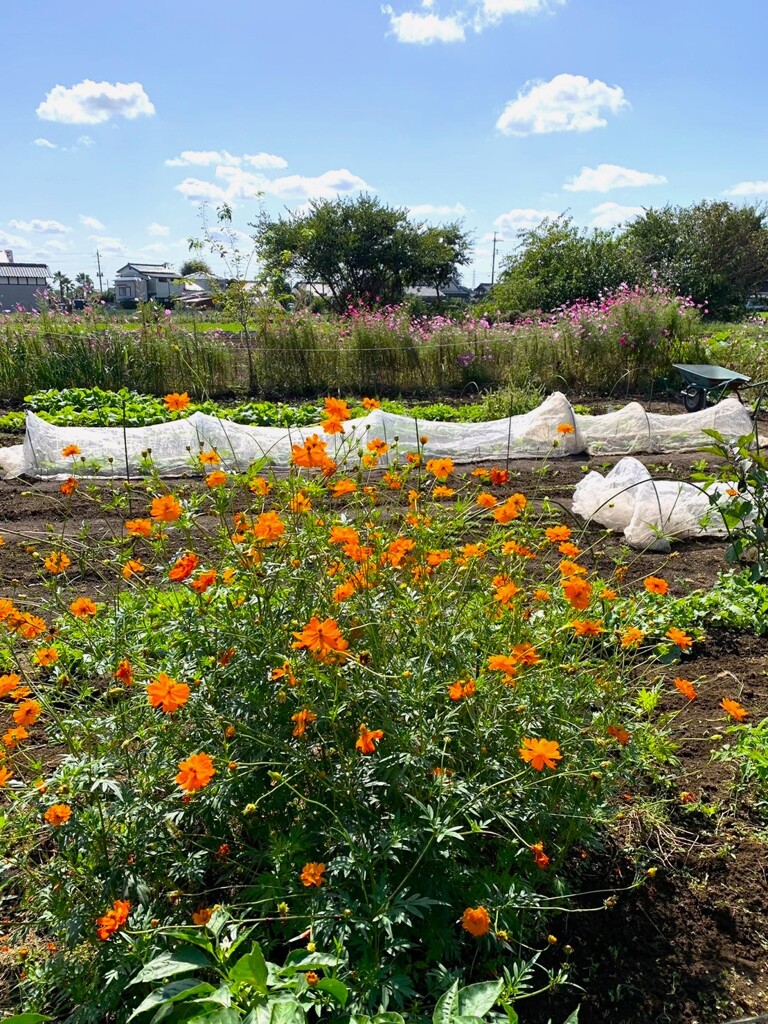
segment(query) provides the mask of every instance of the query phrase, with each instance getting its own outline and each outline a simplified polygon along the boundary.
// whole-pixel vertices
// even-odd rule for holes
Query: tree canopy
[[[458,274],[458,268],[470,261],[470,237],[459,222],[436,226],[411,221],[406,209],[386,206],[370,195],[363,195],[354,199],[312,200],[306,213],[273,220],[264,215],[256,226],[256,245],[262,265],[269,276],[297,275],[307,282],[322,283],[329,291],[334,309],[343,310],[351,300],[385,303],[400,301],[406,288],[418,284],[432,285],[439,291]]]
[[[212,271],[207,261],[199,257],[188,257],[182,264],[179,271],[180,278],[195,273],[200,273],[212,276]]]
[[[659,283],[706,304],[716,316],[727,317],[737,313],[762,282],[768,281],[768,233],[766,209],[752,206],[739,206],[723,201],[703,201],[686,208],[669,206],[648,210],[626,226],[611,230],[579,229],[568,216],[543,221],[536,229],[519,232],[520,245],[507,259],[489,304],[510,315],[532,309],[548,310],[582,299],[594,300],[602,292],[624,283],[632,285]]]

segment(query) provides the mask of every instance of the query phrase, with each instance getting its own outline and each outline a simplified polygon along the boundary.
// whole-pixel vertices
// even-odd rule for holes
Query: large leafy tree
[[[256,226],[256,244],[263,267],[269,275],[297,274],[306,281],[321,282],[328,290],[335,308],[340,311],[351,301],[386,303],[400,300],[406,287],[420,283],[430,284],[439,289],[458,274],[458,267],[469,262],[470,238],[458,222],[435,228],[411,221],[406,210],[385,205],[372,196],[362,195],[356,199],[312,200],[306,213],[273,220],[264,215]]]
[[[182,264],[179,271],[179,276],[184,277],[190,274],[197,273],[213,276],[211,268],[205,259],[198,257],[189,257]]]
[[[537,309],[548,311],[580,299],[595,299],[603,291],[616,287],[635,276],[632,258],[621,234],[617,231],[579,229],[570,217],[564,215],[554,219],[545,219],[536,228],[519,232],[520,243],[516,251],[507,258],[491,300],[492,305],[509,314]]]
[[[653,277],[702,303],[706,300],[713,314],[727,317],[743,309],[745,302],[768,277],[768,212],[764,207],[738,206],[728,202],[705,200],[689,207],[666,207],[651,210],[628,226],[625,235],[627,243],[635,257],[642,277],[647,280]]]

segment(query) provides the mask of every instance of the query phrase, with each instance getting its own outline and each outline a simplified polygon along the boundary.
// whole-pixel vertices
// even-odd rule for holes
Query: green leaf
[[[457,1014],[452,1019],[453,1024],[484,1024],[484,1021],[482,1017],[471,1015],[463,1015]]]
[[[393,1011],[384,1011],[376,1014],[372,1019],[372,1024],[405,1024],[405,1021],[401,1014]]]
[[[348,991],[345,985],[337,979],[329,978],[323,978],[313,987],[317,990],[326,992],[330,995],[344,1008],[348,997]]]
[[[276,1000],[270,1003],[270,1011],[269,1024],[306,1024],[306,1017],[302,1006],[295,1000]]]
[[[210,959],[201,950],[191,947],[182,947],[174,951],[164,952],[147,964],[128,984],[132,985],[164,978],[183,973],[202,967],[212,967]]]
[[[253,943],[250,952],[243,955],[230,970],[229,974],[230,980],[251,984],[259,993],[266,994],[267,988],[268,969],[260,947],[257,943]]]
[[[440,997],[433,1013],[433,1024],[451,1024],[452,1019],[458,1008],[458,980]]]
[[[195,994],[206,994],[213,991],[213,986],[195,979],[188,978],[174,981],[150,993],[134,1011],[128,1019],[130,1021],[144,1013],[157,1008],[164,1003],[172,1003]]]
[[[579,1015],[579,1011],[580,1007],[577,1007],[562,1024],[578,1024]]]
[[[41,1024],[41,1022],[51,1021],[53,1018],[33,1012],[26,1012],[21,1014],[8,1017],[3,1019],[2,1024]]]
[[[184,1024],[240,1024],[241,1016],[238,1010],[230,1007],[213,1007],[191,1017],[186,1018]]]
[[[482,1018],[489,1012],[498,999],[503,989],[503,981],[500,979],[494,982],[477,983],[462,988],[459,993],[458,1009],[460,1016],[473,1016]]]
[[[508,1024],[519,1024],[519,1017],[517,1013],[514,1008],[505,1004],[504,1008],[506,1012],[508,1020]]]

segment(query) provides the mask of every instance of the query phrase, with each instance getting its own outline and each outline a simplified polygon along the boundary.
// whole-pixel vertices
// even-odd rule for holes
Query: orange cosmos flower
[[[69,477],[63,482],[62,482],[59,488],[60,492],[66,496],[71,496],[79,487],[79,481],[73,477]]]
[[[374,438],[366,444],[367,450],[373,453],[377,456],[381,456],[390,450],[390,445],[380,438]]]
[[[114,677],[127,686],[133,685],[133,671],[130,662],[126,659],[121,659],[114,674]]]
[[[141,574],[146,571],[146,566],[138,559],[129,559],[122,568],[122,577],[127,580],[131,578],[132,576]]]
[[[205,477],[205,483],[210,488],[220,487],[226,484],[228,478],[226,473],[220,470],[215,470]]]
[[[13,773],[7,768],[3,766],[0,766],[0,788],[4,787],[13,777]]]
[[[536,647],[527,642],[523,642],[512,647],[512,655],[518,665],[533,666],[540,663],[541,659],[538,655]]]
[[[564,542],[570,540],[572,533],[571,529],[563,524],[545,529],[545,535],[550,542],[555,543]]]
[[[562,759],[558,742],[544,739],[524,738],[519,753],[520,757],[538,771],[542,771],[545,766],[550,769],[556,769],[558,761]]]
[[[113,905],[113,908],[103,916],[96,919],[98,938],[102,941],[106,941],[115,933],[120,930],[127,921],[130,911],[131,905],[129,901],[121,900],[116,900]]]
[[[671,642],[686,652],[693,645],[693,638],[689,636],[683,631],[675,627],[671,627],[665,635]]]
[[[18,687],[21,682],[21,677],[15,673],[11,673],[0,676],[0,697],[4,697],[8,695]]]
[[[22,727],[8,729],[1,739],[3,744],[9,749],[13,749],[23,740],[29,737],[28,731],[23,727]]]
[[[629,648],[638,646],[643,640],[645,635],[642,630],[636,627],[629,627],[619,633],[622,648]]]
[[[344,421],[350,419],[351,413],[345,400],[329,397],[324,398],[325,413],[328,418]]]
[[[281,667],[270,669],[270,680],[275,681],[285,677],[287,685],[294,688],[297,684],[297,680],[292,671],[291,664],[286,660]]]
[[[601,600],[607,601],[611,601],[616,600],[618,596],[617,592],[609,588],[604,588],[598,595]]]
[[[199,455],[199,460],[202,465],[219,465],[221,462],[221,458],[216,451],[211,450],[209,451],[202,451]]]
[[[607,733],[618,741],[622,745],[628,744],[631,735],[623,728],[619,726],[610,725],[607,729]]]
[[[292,462],[300,468],[322,468],[328,459],[327,450],[327,442],[313,434],[305,440],[303,445],[293,444],[292,449]]]
[[[61,450],[61,454],[64,458],[73,457],[80,455],[81,451],[79,447],[75,444],[71,444],[66,446]]]
[[[64,572],[71,564],[71,560],[66,553],[54,551],[47,556],[44,562],[45,567],[51,574],[56,575]]]
[[[505,684],[510,685],[514,683],[514,677],[518,671],[518,662],[516,658],[508,655],[490,655],[487,660],[487,665],[489,670],[502,672],[504,675],[502,680]]]
[[[14,711],[12,717],[18,726],[29,726],[34,724],[38,719],[42,712],[41,705],[35,700],[23,700]]]
[[[550,594],[546,589],[540,588],[534,591],[532,596],[533,600],[540,602],[546,602],[550,600]]]
[[[339,481],[332,485],[331,490],[332,496],[335,498],[339,498],[357,491],[357,485],[352,479],[345,479]]]
[[[59,827],[64,824],[70,819],[72,812],[71,807],[65,804],[54,804],[45,811],[44,817],[47,822],[54,827]]]
[[[160,673],[146,688],[149,704],[154,707],[159,708],[166,713],[174,713],[186,704],[190,695],[190,689],[187,684],[181,683],[164,673]]]
[[[147,538],[151,535],[152,524],[150,519],[144,518],[126,520],[125,527],[129,535],[134,536],[142,536]]]
[[[213,911],[211,909],[202,907],[192,913],[192,918],[194,925],[206,925],[210,920],[213,915]]]
[[[97,605],[89,597],[80,597],[70,603],[69,608],[72,615],[78,618],[86,619],[97,613],[98,609]]]
[[[289,504],[289,510],[297,514],[305,514],[311,511],[312,508],[311,501],[303,491],[299,491],[291,500]]]
[[[478,938],[484,936],[489,932],[491,923],[489,915],[486,909],[482,905],[475,908],[467,908],[463,913],[461,920],[462,928],[474,937]]]
[[[568,558],[573,558],[577,557],[582,553],[582,549],[570,542],[562,542],[558,547],[559,552]]]
[[[476,499],[476,504],[483,508],[489,509],[494,507],[497,503],[497,498],[489,492],[480,492]]]
[[[587,569],[584,567],[570,560],[566,559],[559,562],[559,570],[562,576],[568,577],[587,574]]]
[[[186,391],[180,394],[178,393],[170,393],[165,396],[163,400],[168,411],[175,412],[184,411],[189,405],[191,400]]]
[[[428,460],[426,467],[427,472],[433,475],[439,481],[445,481],[454,471],[454,464],[452,458],[447,458],[433,459]]]
[[[215,770],[212,760],[208,754],[203,752],[192,755],[178,764],[179,772],[175,779],[180,788],[188,792],[197,791],[207,786],[215,774]]]
[[[252,531],[253,535],[256,539],[264,544],[269,544],[273,543],[279,539],[285,531],[286,525],[276,512],[271,511],[262,514],[258,517],[253,526]]]
[[[214,569],[209,569],[199,574],[195,579],[190,582],[191,589],[197,593],[202,594],[217,582],[217,571]]]
[[[478,467],[471,471],[471,475],[478,478],[486,480],[490,479],[490,472],[487,468],[483,467]]]
[[[43,619],[25,612],[26,613],[16,613],[13,617],[8,619],[8,628],[26,639],[33,640],[47,631],[48,627]]]
[[[574,429],[573,425],[566,423],[560,423],[557,428],[557,433],[561,435],[570,435],[574,433]]]
[[[576,636],[596,637],[605,631],[601,620],[573,620],[570,625],[573,629]]]
[[[369,731],[365,723],[362,723],[359,727],[359,737],[356,741],[355,748],[365,755],[374,753],[376,750],[376,743],[382,739],[384,735],[383,730],[377,730]]]
[[[169,494],[153,499],[150,511],[152,518],[158,521],[171,522],[178,520],[182,513],[182,508],[175,496]]]
[[[531,549],[513,540],[502,543],[502,554],[507,555],[516,555],[523,558],[529,559],[533,559],[537,556]]]
[[[544,845],[542,841],[540,841],[530,846],[530,849],[534,856],[534,861],[537,867],[542,870],[546,870],[550,863],[550,859],[544,851]]]
[[[451,552],[446,549],[436,549],[428,552],[426,558],[427,564],[431,567],[436,567],[451,558]]]
[[[669,588],[667,582],[663,579],[652,575],[644,578],[644,586],[647,592],[658,595],[665,595],[668,591]]]
[[[197,568],[200,562],[199,556],[191,552],[188,552],[176,561],[169,571],[169,579],[178,583],[183,582],[190,577]]]
[[[339,545],[343,545],[351,543],[356,543],[360,540],[357,530],[352,527],[338,526],[332,526],[329,536],[329,543]]]
[[[517,493],[512,495],[500,506],[494,509],[493,514],[495,520],[501,525],[505,525],[517,518],[527,505],[527,500],[524,495]]]
[[[310,710],[305,708],[291,716],[291,721],[296,723],[292,733],[293,737],[300,737],[304,735],[306,730],[306,726],[317,719],[317,715]]]
[[[349,645],[347,640],[342,637],[336,619],[328,618],[321,622],[318,617],[313,616],[302,631],[292,633],[296,639],[292,645],[293,649],[306,649],[320,660],[343,660],[346,656],[346,652]]]
[[[721,702],[721,707],[725,710],[728,715],[738,722],[742,722],[749,714],[749,712],[737,702],[729,698],[724,698]]]
[[[270,492],[272,488],[272,484],[262,477],[257,476],[253,478],[249,484],[249,490],[253,493],[263,496],[267,496]]]
[[[512,581],[510,581],[495,588],[494,600],[503,606],[507,606],[516,596],[522,592],[520,588]]]
[[[492,467],[488,474],[491,485],[501,485],[507,483],[509,479],[509,473],[507,469],[501,469],[496,467]]]
[[[50,667],[58,661],[59,655],[58,651],[53,647],[45,647],[47,648],[42,648],[35,652],[33,659],[35,663],[43,667]]]
[[[432,498],[449,498],[454,496],[456,492],[455,489],[441,485],[439,486],[435,486],[432,493]]]
[[[361,403],[364,409],[368,411],[380,408],[381,404],[378,400],[371,398],[363,398]]]
[[[692,684],[689,680],[677,676],[673,681],[674,686],[677,688],[679,692],[689,700],[693,700],[698,696],[697,692]]]
[[[328,418],[320,422],[321,427],[325,433],[332,435],[335,434],[344,434],[344,428],[342,423],[339,419],[333,418]]]
[[[325,882],[324,876],[326,869],[325,863],[309,862],[303,866],[300,876],[300,879],[303,885],[308,888],[313,886],[320,888]]]
[[[474,695],[476,691],[476,684],[474,680],[470,679],[459,680],[448,686],[448,691],[450,699],[454,701],[458,701],[464,698],[470,697]]]
[[[588,607],[591,599],[591,585],[585,580],[578,576],[563,578],[562,585],[564,595],[575,610],[583,610]]]

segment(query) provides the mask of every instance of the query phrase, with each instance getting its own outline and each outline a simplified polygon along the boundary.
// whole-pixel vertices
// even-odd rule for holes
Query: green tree
[[[95,289],[92,278],[86,272],[79,272],[75,278],[76,292],[78,296],[84,298]]]
[[[712,313],[721,317],[729,317],[742,312],[746,301],[768,277],[768,212],[765,207],[735,205],[729,202],[704,200],[689,207],[666,207],[649,210],[626,229],[625,239],[646,281],[654,277],[662,283],[692,297],[699,303],[707,302]]]
[[[635,283],[637,273],[632,256],[619,230],[579,229],[571,217],[564,215],[554,219],[545,219],[536,228],[519,232],[520,243],[517,250],[505,259],[502,272],[487,304],[509,315],[536,309],[548,311],[581,299],[596,299],[600,293],[617,287],[623,283]]]
[[[179,276],[184,277],[190,274],[197,273],[213,276],[211,268],[207,261],[199,257],[189,257],[182,264],[179,271]]]
[[[70,278],[66,276],[63,272],[58,271],[53,274],[53,280],[58,285],[61,302],[63,302],[68,294],[72,286],[72,282]]]
[[[354,199],[312,200],[306,213],[271,220],[264,214],[255,228],[257,250],[267,275],[274,278],[292,272],[306,281],[323,283],[332,296],[332,307],[341,312],[350,301],[388,303],[400,300],[406,287],[423,282],[442,288],[469,259],[469,237],[457,223],[435,228],[411,221],[406,209],[387,206],[367,194]]]

